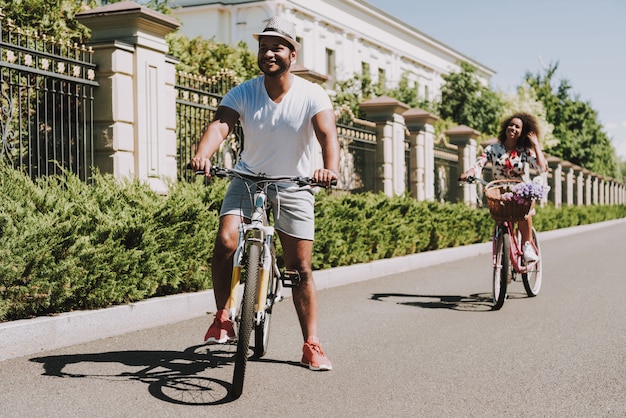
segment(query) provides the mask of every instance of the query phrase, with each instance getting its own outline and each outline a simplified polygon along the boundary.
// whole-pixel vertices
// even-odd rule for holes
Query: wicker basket
[[[503,200],[500,196],[518,183],[522,182],[518,180],[496,180],[487,184],[485,191],[491,216],[496,222],[505,222],[503,221],[514,222],[523,220],[529,212],[531,207],[531,200],[521,204],[513,200]]]

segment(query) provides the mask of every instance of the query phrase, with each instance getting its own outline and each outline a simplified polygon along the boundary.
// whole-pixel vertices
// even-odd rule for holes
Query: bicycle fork
[[[498,250],[497,246],[498,238],[503,234],[502,227],[498,225],[497,224],[494,228],[494,232],[492,236],[492,264],[494,268],[496,267],[500,267],[501,269],[501,264],[498,264]]]
[[[241,225],[239,232],[239,240],[240,244],[237,248],[234,257],[233,269],[231,279],[230,295],[228,300],[229,314],[232,321],[237,313],[237,306],[239,293],[238,289],[241,282],[241,271],[244,266],[245,260],[245,247],[246,243],[262,246],[260,253],[261,254],[257,287],[255,315],[254,316],[257,326],[261,323],[265,316],[267,301],[267,295],[273,261],[270,247],[274,232],[274,228],[270,226],[266,226],[253,228],[247,228],[246,225]],[[248,229],[251,236],[245,237]]]
[[[270,226],[264,227],[265,233],[265,238],[263,242],[263,250],[261,253],[261,266],[259,274],[259,280],[257,290],[257,301],[255,315],[255,324],[259,326],[265,317],[267,304],[268,288],[270,280],[270,275],[273,269],[273,259],[270,247],[274,232],[274,228]]]

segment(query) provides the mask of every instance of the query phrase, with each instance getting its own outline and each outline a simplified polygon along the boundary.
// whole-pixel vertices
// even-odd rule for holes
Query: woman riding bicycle
[[[487,163],[491,162],[494,180],[518,180],[526,182],[530,181],[529,166],[547,172],[547,162],[542,151],[539,139],[539,127],[535,117],[527,113],[515,113],[502,121],[498,138],[498,142],[487,146],[481,156],[477,159],[476,163],[459,177],[464,181],[470,176],[477,176]],[[528,261],[536,261],[538,257],[529,241],[532,235],[532,220],[533,208],[524,220],[518,222],[518,228],[522,237],[524,258]]]

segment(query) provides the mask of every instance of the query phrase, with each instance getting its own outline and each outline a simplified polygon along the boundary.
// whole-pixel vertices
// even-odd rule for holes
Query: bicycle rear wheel
[[[232,386],[230,394],[232,399],[236,399],[240,397],[242,393],[248,358],[250,345],[249,346],[250,337],[254,323],[255,301],[259,274],[261,245],[255,242],[248,247],[248,256],[246,274],[246,278],[240,312],[237,350],[235,356],[235,363]]]
[[[506,296],[507,285],[511,274],[510,263],[510,237],[505,228],[496,227],[495,236],[493,279],[493,285],[492,289],[493,295],[493,310],[498,310],[503,306]]]
[[[279,301],[280,272],[275,262],[276,259],[274,246],[272,242],[271,250],[272,254],[272,268],[268,278],[269,281],[267,291],[265,311],[263,318],[255,327],[254,358],[261,358],[266,354],[269,341],[272,309],[275,303]]]
[[[542,282],[542,261],[541,252],[535,229],[533,227],[532,232],[532,239],[534,243],[538,257],[538,261],[528,264],[527,268],[527,272],[522,274],[523,283],[528,296],[531,297],[538,295]]]

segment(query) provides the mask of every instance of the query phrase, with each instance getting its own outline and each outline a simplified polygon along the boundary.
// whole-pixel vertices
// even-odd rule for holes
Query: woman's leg
[[[534,214],[534,205],[532,205],[529,214],[526,219],[518,222],[518,230],[520,231],[521,239],[521,244],[524,257],[526,262],[532,262],[538,259],[537,253],[532,245],[525,245],[532,241],[532,217]]]
[[[523,244],[531,240],[532,234],[532,216],[529,215],[526,219],[518,222],[518,228],[521,234],[521,244]]]
[[[530,209],[529,213],[524,220],[518,222],[518,229],[521,234],[521,243],[522,245],[527,242],[532,240],[532,217],[535,213],[534,202],[533,202]]]

